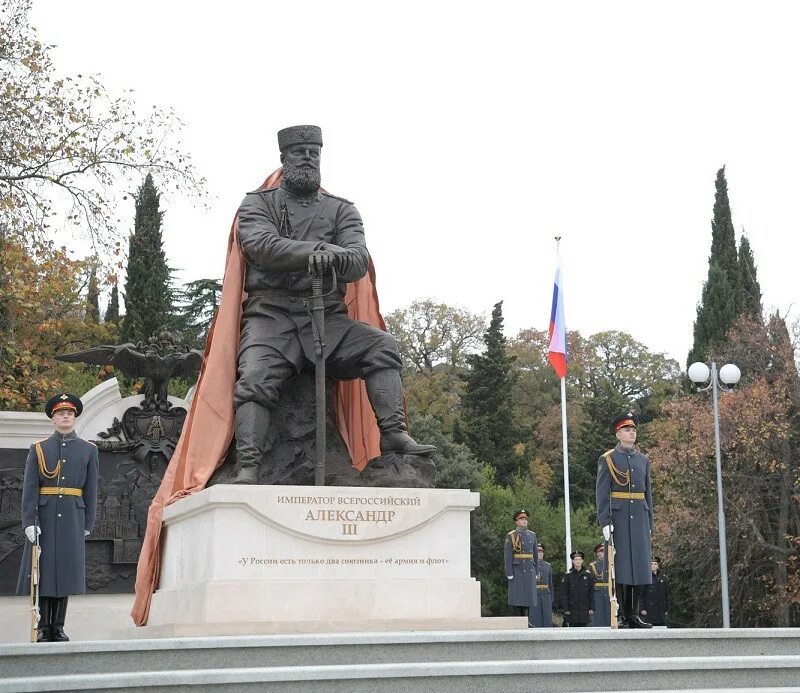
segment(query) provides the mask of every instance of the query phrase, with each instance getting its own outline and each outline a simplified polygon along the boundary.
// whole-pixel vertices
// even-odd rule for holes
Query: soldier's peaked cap
[[[83,405],[80,399],[75,395],[67,393],[59,393],[51,398],[45,405],[45,412],[48,417],[52,418],[55,412],[65,409],[73,410],[78,417],[82,413]]]
[[[519,517],[523,516],[527,519],[528,515],[527,511],[523,509],[518,511],[514,513],[513,518],[515,522]]]
[[[570,555],[570,559],[572,559],[577,556],[580,556],[582,559],[585,558],[584,552],[577,550],[578,551],[573,551]]]
[[[638,418],[634,412],[630,411],[616,417],[612,424],[612,430],[615,432],[624,427],[629,426],[637,427],[638,422]]]
[[[323,146],[321,127],[313,125],[297,125],[281,129],[278,133],[278,140],[280,152],[288,147],[299,144],[314,144],[319,146]]]
[[[659,557],[655,556],[653,556],[651,560],[651,562],[656,562],[660,567],[661,565],[661,560]]]
[[[545,549],[544,545],[542,542],[538,542],[537,545],[538,550],[544,551]]]
[[[604,551],[605,549],[604,544],[605,543],[601,542],[594,546],[593,552],[596,553],[600,550],[602,549]]]

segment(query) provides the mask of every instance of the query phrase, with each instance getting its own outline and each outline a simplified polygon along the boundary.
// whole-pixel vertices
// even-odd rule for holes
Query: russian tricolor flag
[[[567,348],[564,312],[563,291],[561,285],[561,265],[559,256],[555,278],[549,330],[550,341],[548,353],[548,360],[554,369],[559,378],[565,378],[567,370]]]

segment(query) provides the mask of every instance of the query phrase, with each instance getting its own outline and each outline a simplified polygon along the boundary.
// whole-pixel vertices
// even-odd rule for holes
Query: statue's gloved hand
[[[356,255],[353,250],[345,248],[337,248],[336,253],[336,265],[340,274],[345,275],[352,269],[356,260]]]
[[[308,263],[309,273],[317,277],[322,276],[327,273],[333,264],[337,254],[332,250],[332,246],[328,245],[318,250],[313,251],[309,254]]]
[[[41,535],[41,530],[38,526],[30,525],[25,528],[25,534],[27,538],[31,543],[35,543],[36,539],[36,534]]]
[[[613,526],[611,525],[607,525],[602,528],[602,533],[605,540],[606,541],[610,541],[611,534],[613,531]]]

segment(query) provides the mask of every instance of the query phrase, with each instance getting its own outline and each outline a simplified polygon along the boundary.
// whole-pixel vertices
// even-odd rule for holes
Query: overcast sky
[[[587,334],[616,328],[683,362],[691,344],[693,319],[707,270],[716,170],[725,164],[737,237],[744,228],[754,251],[766,308],[798,316],[798,204],[800,4],[789,2],[420,2],[150,2],[35,0],[33,19],[43,41],[56,44],[55,64],[62,73],[97,73],[112,92],[132,88],[142,106],[173,106],[185,123],[183,142],[210,185],[208,210],[167,197],[164,236],[169,260],[184,280],[221,276],[229,224],[243,196],[279,166],[276,130],[295,123],[315,123],[323,128],[323,186],[356,203],[364,219],[384,313],[426,297],[486,313],[502,298],[508,336],[524,327],[547,327],[555,266],[555,235],[561,235],[567,327]]]

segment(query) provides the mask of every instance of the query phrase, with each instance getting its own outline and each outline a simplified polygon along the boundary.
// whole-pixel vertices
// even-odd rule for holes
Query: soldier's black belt
[[[518,559],[529,559],[533,558],[533,554],[531,553],[518,553],[520,554],[515,553],[514,555],[513,553],[513,558]]]
[[[645,500],[645,494],[642,492],[626,492],[612,491],[610,495],[613,499],[636,500]]]
[[[67,487],[39,487],[39,495],[66,495],[79,497],[83,495],[83,489]]]

